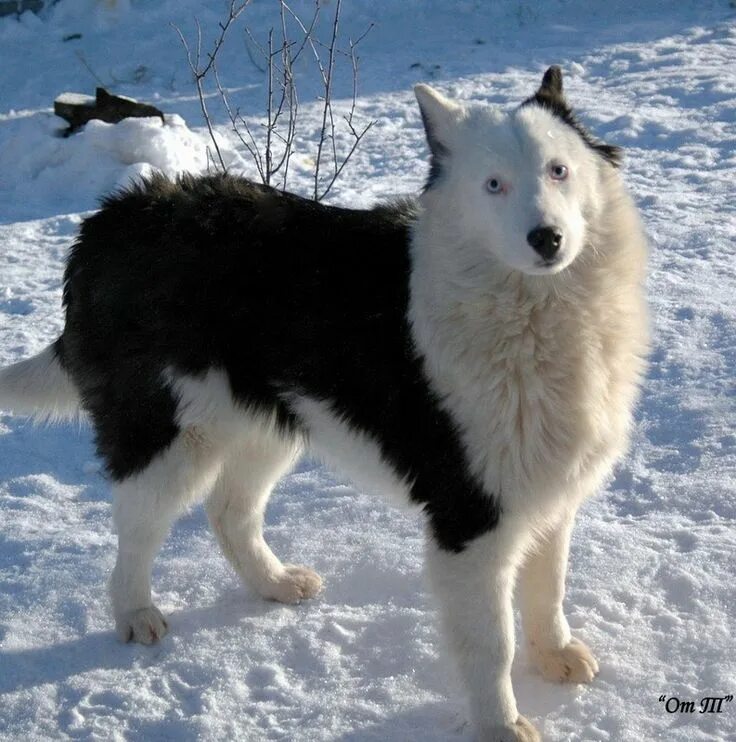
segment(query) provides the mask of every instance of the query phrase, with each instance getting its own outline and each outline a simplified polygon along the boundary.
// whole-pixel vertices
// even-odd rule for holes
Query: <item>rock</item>
[[[128,97],[112,95],[102,87],[97,87],[95,97],[77,93],[63,93],[54,100],[54,113],[67,121],[70,125],[65,134],[71,134],[92,119],[98,119],[108,123],[117,123],[125,118],[134,117],[160,117],[165,124],[164,114],[157,108],[151,105],[139,102]]]

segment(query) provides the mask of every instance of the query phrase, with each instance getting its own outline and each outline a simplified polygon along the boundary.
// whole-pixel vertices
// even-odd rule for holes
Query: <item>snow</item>
[[[68,92],[60,94],[54,101],[59,104],[82,106],[92,106],[95,104],[96,98],[93,96],[77,93]]]
[[[96,120],[90,121],[79,134],[64,139],[58,135],[59,119],[54,116],[16,119],[6,124],[6,139],[0,155],[0,169],[8,174],[6,182],[0,186],[0,197],[9,213],[5,219],[28,219],[40,215],[73,213],[94,208],[98,197],[156,169],[172,175],[179,171],[197,172],[205,169],[207,164],[203,135],[191,131],[180,116],[171,113],[163,125],[159,118],[126,119],[115,125]]]
[[[361,93],[358,115],[377,121],[329,198],[332,202],[363,206],[396,193],[417,192],[426,173],[425,148],[411,85],[422,79],[457,97],[513,105],[531,92],[547,64],[562,63],[569,97],[598,134],[627,148],[626,177],[642,210],[653,247],[649,287],[655,344],[631,450],[602,494],[584,506],[574,532],[566,610],[574,631],[597,651],[602,673],[590,687],[563,687],[544,683],[518,652],[513,672],[519,708],[553,741],[736,740],[736,702],[725,703],[720,714],[667,714],[659,696],[692,700],[735,693],[736,553],[736,328],[734,252],[736,212],[733,176],[736,159],[736,10],[724,0],[672,4],[669,0],[623,0],[594,5],[578,0],[482,2],[478,0],[345,0],[342,26],[354,36],[377,24],[360,45]],[[118,644],[114,636],[103,586],[114,560],[109,493],[85,425],[41,427],[4,415],[0,419],[0,740],[55,739],[470,740],[462,698],[439,646],[431,601],[422,584],[420,519],[366,495],[309,459],[280,483],[269,507],[267,536],[281,558],[314,566],[327,581],[322,596],[296,607],[265,603],[242,588],[215,545],[200,507],[178,522],[155,565],[154,582],[159,604],[170,618],[171,634],[154,648]],[[198,15],[208,43],[227,3],[196,0],[105,2],[63,0],[43,14],[0,19],[0,365],[28,356],[55,338],[61,328],[60,288],[64,257],[81,220],[101,195],[156,167],[168,173],[206,168],[208,140],[183,52],[169,22],[191,35]],[[64,123],[51,114],[52,100],[65,90],[93,92],[99,80],[114,92],[158,105],[167,119],[130,119],[116,125],[92,122],[71,138],[55,136]],[[223,78],[247,116],[257,116],[264,98],[263,75],[248,59],[238,30],[225,47]],[[307,194],[319,112],[304,68],[303,125],[290,188]],[[213,108],[225,159],[236,169],[255,172],[230,135],[223,112]],[[260,39],[274,21],[273,3],[254,3],[243,16]],[[350,77],[338,79],[337,97],[349,96]]]

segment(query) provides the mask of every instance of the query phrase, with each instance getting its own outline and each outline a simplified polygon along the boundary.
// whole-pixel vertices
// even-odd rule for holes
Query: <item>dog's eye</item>
[[[558,180],[565,180],[568,175],[568,169],[565,165],[557,164],[550,167],[550,174],[553,179]]]
[[[490,192],[495,194],[503,191],[503,185],[500,179],[495,177],[492,177],[486,181],[486,189]]]

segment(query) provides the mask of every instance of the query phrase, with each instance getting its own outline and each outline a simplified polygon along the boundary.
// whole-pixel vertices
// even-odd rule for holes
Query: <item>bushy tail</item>
[[[56,344],[52,344],[40,353],[30,358],[16,363],[0,370],[0,409],[30,416],[42,421],[53,421],[75,416],[80,411],[80,399],[78,391],[70,377],[61,364]]]

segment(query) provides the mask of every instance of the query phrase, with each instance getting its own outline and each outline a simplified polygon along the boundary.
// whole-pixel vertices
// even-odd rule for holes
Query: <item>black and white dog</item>
[[[192,502],[206,497],[208,517],[225,554],[244,581],[266,598],[293,603],[319,592],[321,578],[307,567],[282,564],[262,538],[263,513],[272,487],[306,447],[338,466],[361,486],[408,499],[426,512],[428,577],[439,604],[442,624],[468,693],[472,718],[483,741],[538,740],[538,732],[518,713],[509,674],[514,650],[512,595],[516,583],[531,656],[546,678],[586,683],[598,672],[589,648],[572,637],[562,607],[570,532],[577,507],[599,486],[624,448],[646,354],[647,326],[643,294],[646,248],[640,222],[617,169],[620,151],[593,138],[575,118],[563,95],[560,68],[552,67],[535,94],[511,112],[449,101],[425,85],[416,88],[432,158],[428,184],[419,200],[362,211],[326,206],[230,176],[166,178],[158,175],[105,200],[100,211],[84,221],[68,262],[64,286],[66,325],[61,337],[45,351],[0,372],[0,405],[20,411],[64,415],[83,408],[94,426],[98,449],[114,484],[114,517],[120,544],[110,590],[120,638],[149,643],[165,635],[167,622],[151,600],[151,564],[174,519]]]

